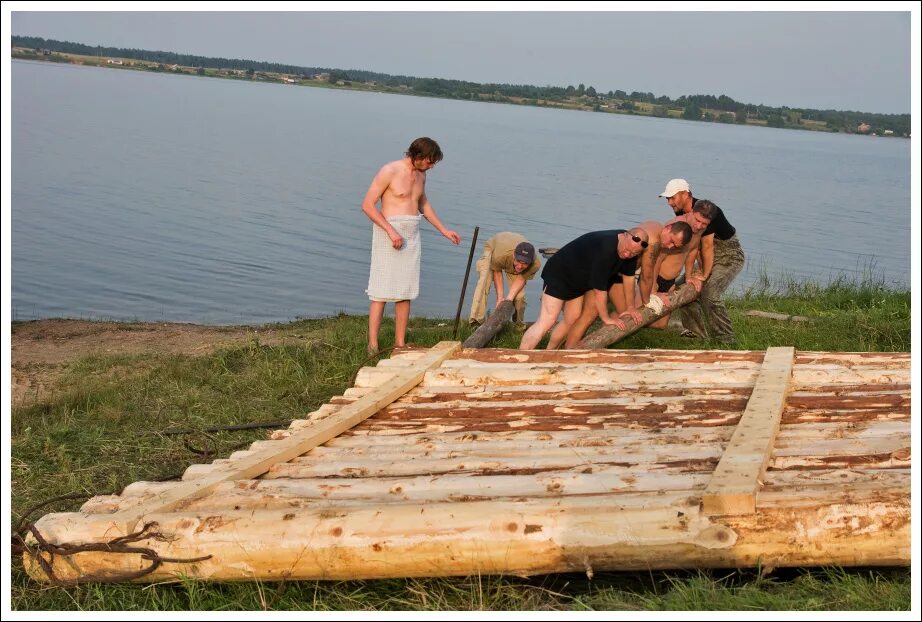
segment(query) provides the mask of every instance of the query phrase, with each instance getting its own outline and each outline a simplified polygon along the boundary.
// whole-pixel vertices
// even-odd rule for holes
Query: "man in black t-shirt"
[[[555,327],[548,344],[548,348],[556,348],[565,338],[570,327],[582,313],[583,294],[592,291],[600,318],[606,325],[614,325],[623,330],[625,326],[621,320],[610,316],[608,310],[608,290],[618,275],[633,275],[636,271],[637,257],[648,244],[648,233],[640,227],[627,231],[618,229],[590,232],[568,243],[549,259],[542,272],[544,287],[538,320],[523,334],[519,349],[534,349],[563,311],[563,320]]]
[[[664,191],[659,196],[665,198],[676,215],[698,213],[711,220],[703,233],[698,253],[701,274],[686,276],[687,282],[692,283],[700,293],[696,300],[682,308],[680,312],[684,329],[683,335],[701,338],[710,337],[726,344],[734,344],[736,339],[728,312],[721,297],[744,266],[745,257],[734,228],[729,222],[721,209],[711,201],[694,199],[686,179],[673,179],[668,182]]]

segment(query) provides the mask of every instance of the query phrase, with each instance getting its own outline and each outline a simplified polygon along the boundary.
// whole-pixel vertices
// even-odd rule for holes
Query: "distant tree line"
[[[897,136],[909,136],[912,115],[868,113],[853,111],[823,110],[756,105],[738,102],[725,95],[683,95],[674,100],[665,95],[617,90],[601,93],[591,86],[566,87],[480,83],[456,80],[384,74],[365,70],[312,67],[217,57],[207,57],[169,52],[96,46],[64,41],[48,40],[38,37],[12,36],[12,46],[82,55],[127,58],[167,65],[243,70],[251,77],[257,72],[296,75],[306,79],[322,75],[331,83],[363,82],[428,96],[486,101],[512,101],[523,100],[530,105],[545,105],[577,99],[593,110],[607,109],[630,113],[640,112],[662,117],[675,116],[690,120],[703,120],[726,123],[763,123],[772,127],[808,129],[823,129],[839,132],[890,132]]]
[[[47,40],[39,37],[24,37],[12,36],[12,46],[45,49],[57,52],[93,56],[100,56],[135,59],[169,65],[173,64],[192,67],[218,67],[232,69],[298,74],[307,73],[311,74],[331,71],[327,69],[310,68],[284,64],[215,57],[207,57],[169,52],[97,46],[93,46],[66,41]]]

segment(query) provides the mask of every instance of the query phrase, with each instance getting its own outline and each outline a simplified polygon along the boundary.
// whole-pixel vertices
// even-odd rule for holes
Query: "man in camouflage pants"
[[[660,197],[664,197],[677,216],[695,211],[710,219],[710,223],[702,235],[698,259],[702,271],[700,275],[689,275],[686,280],[693,283],[700,292],[698,298],[680,310],[685,336],[703,338],[711,337],[719,342],[730,345],[735,343],[736,338],[727,309],[722,299],[724,293],[745,265],[745,257],[734,228],[729,222],[721,209],[709,200],[696,200],[692,195],[687,181],[683,179],[674,179],[669,181]]]

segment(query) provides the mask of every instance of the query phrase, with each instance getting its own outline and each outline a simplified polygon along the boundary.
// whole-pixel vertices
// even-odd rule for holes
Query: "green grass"
[[[224,457],[240,446],[265,437],[266,430],[198,434],[186,439],[159,433],[172,427],[193,428],[300,418],[346,389],[365,358],[366,317],[342,316],[272,327],[289,332],[294,341],[284,346],[265,346],[255,338],[245,345],[198,357],[153,355],[84,358],[65,367],[59,382],[44,401],[11,411],[12,523],[30,506],[57,495],[77,492],[88,496],[119,491],[131,482],[178,475],[190,464]],[[15,610],[774,610],[907,610],[911,607],[909,568],[780,570],[767,576],[753,570],[637,573],[597,573],[591,581],[581,575],[554,575],[527,579],[498,576],[341,582],[209,583],[192,580],[156,585],[87,585],[69,588],[52,587],[30,580],[14,556],[11,569],[11,607]],[[858,283],[839,280],[823,285],[762,280],[728,304],[738,336],[737,349],[760,349],[785,344],[803,350],[842,351],[910,351],[910,294],[865,277]],[[666,331],[643,330],[616,345],[620,348],[718,348],[706,340],[690,340]],[[452,338],[452,321],[413,318],[407,340],[423,347]],[[810,323],[776,321],[742,315],[750,309],[813,317]],[[515,348],[522,334],[508,327],[492,345]],[[383,347],[393,342],[393,321],[386,320],[380,337]],[[75,510],[81,502],[61,502],[39,512]],[[208,457],[191,453],[184,442],[213,452]],[[459,338],[463,340],[472,331],[463,324]]]
[[[802,350],[851,351],[911,351],[910,321],[911,313],[910,291],[895,291],[885,282],[866,272],[859,280],[838,277],[825,284],[767,277],[763,274],[755,284],[749,288],[735,306],[740,313],[753,308],[809,317],[815,320],[810,323],[773,321],[745,316],[739,318],[742,330],[761,340],[791,339],[789,344],[766,344],[771,345],[793,345]]]
[[[600,573],[590,581],[585,576],[568,574],[522,578],[496,576],[364,581],[298,581],[274,583],[208,583],[192,580],[143,586],[129,584],[87,585],[71,588],[49,588],[26,579],[21,571],[13,574],[13,609],[74,610],[195,610],[420,611],[461,610],[506,611],[659,611],[682,610],[747,611],[863,610],[902,611],[911,609],[908,569],[841,569],[831,568],[788,572],[766,577],[747,571],[658,572],[645,574]]]

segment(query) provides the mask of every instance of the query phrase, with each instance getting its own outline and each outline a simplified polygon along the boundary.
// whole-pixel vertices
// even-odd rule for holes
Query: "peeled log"
[[[757,514],[713,518],[702,515],[700,496],[684,490],[655,496],[633,493],[619,495],[422,504],[416,503],[317,509],[301,508],[152,514],[147,517],[167,539],[138,542],[168,558],[213,557],[193,564],[167,563],[139,580],[150,582],[179,579],[181,575],[214,580],[370,579],[374,578],[492,574],[526,575],[583,571],[587,562],[596,570],[643,570],[688,567],[799,566],[822,560],[829,565],[909,565],[910,511],[908,494],[875,490],[857,490],[845,499],[835,490],[831,498],[808,494],[805,505],[792,508],[769,498]],[[48,514],[35,525],[51,543],[107,542],[121,534],[109,515]],[[137,557],[93,551],[49,560],[58,576],[65,580],[96,573],[135,570],[146,563]],[[29,553],[22,560],[32,578],[48,580]]]
[[[513,302],[505,299],[488,317],[482,325],[470,336],[463,343],[463,348],[481,348],[486,346],[496,335],[511,318],[514,310]]]
[[[669,295],[670,301],[670,307],[657,314],[651,309],[645,306],[640,309],[642,321],[640,325],[634,324],[633,320],[629,318],[625,319],[626,328],[621,330],[611,325],[606,325],[584,338],[577,347],[581,349],[589,349],[604,348],[632,334],[641,328],[646,326],[696,299],[699,294],[692,285],[685,283]]]

